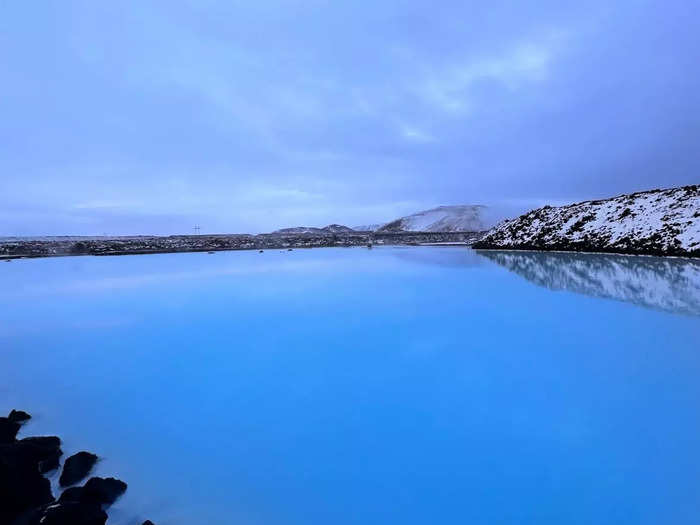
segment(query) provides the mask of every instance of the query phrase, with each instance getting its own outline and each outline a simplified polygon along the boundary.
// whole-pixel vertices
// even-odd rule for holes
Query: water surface
[[[110,524],[137,524],[147,517],[160,525],[203,523],[284,525],[369,524],[697,524],[700,509],[700,334],[698,262],[642,257],[475,252],[461,248],[340,249],[39,259],[0,263],[3,305],[0,311],[0,409],[22,408],[36,416],[22,433],[61,435],[67,455],[86,448],[103,456],[96,473],[120,477],[129,483],[129,491],[110,511]]]

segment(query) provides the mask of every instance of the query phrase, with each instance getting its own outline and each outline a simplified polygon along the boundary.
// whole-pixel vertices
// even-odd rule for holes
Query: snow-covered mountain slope
[[[320,234],[343,233],[353,233],[355,230],[346,226],[337,224],[332,224],[322,228],[312,227],[293,227],[280,229],[273,232],[273,233],[290,234],[309,233]]]
[[[460,232],[465,231],[470,232],[486,230],[486,226],[484,218],[485,206],[477,205],[459,205],[455,206],[442,206],[403,217],[383,225],[377,231],[383,232],[406,231],[435,232]]]
[[[355,226],[354,225],[353,230],[360,232],[372,231],[376,231],[378,229],[383,225],[381,224],[368,224],[366,225]]]
[[[700,261],[674,258],[636,257],[616,255],[498,251],[483,251],[478,253],[536,284],[554,290],[562,290],[632,303],[642,306],[677,313],[700,316]]]
[[[321,229],[324,231],[332,233],[351,233],[355,231],[354,229],[343,225],[335,224],[331,224]]]
[[[271,233],[288,234],[311,233],[325,233],[321,228],[311,227],[305,227],[292,227],[284,228],[277,230]]]
[[[615,252],[636,254],[700,256],[700,186],[694,185],[674,189],[654,190],[624,195],[609,199],[583,202],[563,207],[546,207],[531,211],[515,219],[504,221],[490,231],[478,242],[474,244],[474,248]]]

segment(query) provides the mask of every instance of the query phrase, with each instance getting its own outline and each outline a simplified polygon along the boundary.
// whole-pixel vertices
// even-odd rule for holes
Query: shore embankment
[[[247,234],[153,236],[113,237],[55,237],[33,238],[10,238],[0,239],[0,259],[12,259],[16,258],[91,255],[123,255],[161,253],[241,250],[254,250],[329,247],[439,244],[460,244],[469,245],[481,238],[484,232],[390,232],[382,233],[358,232],[356,233],[330,234],[301,233],[287,234],[278,233],[253,235]]]

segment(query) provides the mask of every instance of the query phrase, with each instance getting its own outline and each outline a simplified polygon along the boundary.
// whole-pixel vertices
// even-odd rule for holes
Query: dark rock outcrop
[[[9,421],[14,421],[21,424],[31,419],[31,416],[27,413],[23,411],[19,411],[12,409],[8,417]]]
[[[90,500],[98,501],[103,504],[110,505],[116,501],[127,489],[127,484],[120,480],[112,477],[108,478],[93,477],[85,484],[84,488],[86,497]]]
[[[83,487],[72,487],[65,490],[59,498],[59,502],[70,502],[93,503],[104,505],[110,505],[116,501],[127,489],[127,484],[120,480],[113,478],[108,478],[92,477]]]
[[[15,439],[18,432],[21,426],[18,422],[12,420],[6,417],[0,417],[0,443],[12,443]]]
[[[50,483],[38,470],[30,470],[6,463],[4,456],[0,461],[0,523],[8,524],[13,522],[17,516],[33,508],[38,507],[53,501]],[[5,455],[0,451],[0,457]]]
[[[44,478],[42,473],[50,470],[49,466],[58,463],[58,459],[62,453],[60,449],[60,439],[56,437],[33,437],[17,441],[14,437],[12,442],[0,444],[0,523],[12,523],[17,516],[53,501],[49,479]]]
[[[60,502],[47,505],[33,512],[31,516],[19,522],[28,525],[105,525],[108,516],[105,511],[101,509],[100,504],[76,502]]]
[[[65,490],[57,502],[53,496],[50,481],[42,474],[58,466],[61,453],[61,440],[56,436],[32,437],[16,440],[16,434],[22,423],[31,417],[24,412],[13,410],[8,418],[0,418],[6,431],[5,442],[0,443],[0,525],[105,525],[108,516],[102,508],[112,504],[127,490],[127,484],[115,478],[91,477],[83,487],[72,487]],[[62,477],[63,481],[80,480],[87,474],[98,458],[89,452],[80,452],[67,459]]]
[[[28,437],[16,442],[14,452],[17,458],[21,458],[25,463],[36,467],[41,474],[57,469],[62,451],[60,447],[61,442],[59,438],[55,436],[45,436],[43,437]]]
[[[85,451],[81,451],[73,455],[66,459],[60,478],[59,482],[62,487],[73,485],[86,477],[90,472],[97,461],[98,457],[94,454]]]

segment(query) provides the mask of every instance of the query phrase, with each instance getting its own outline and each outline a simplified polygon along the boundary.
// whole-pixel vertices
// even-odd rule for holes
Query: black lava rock
[[[43,456],[39,449],[21,441],[10,444],[0,444],[0,523],[12,523],[17,516],[31,509],[53,501],[49,480],[43,477],[38,468],[39,458]]]
[[[64,490],[57,501],[61,502],[79,502],[83,500],[84,494],[84,487],[79,487],[70,487]]]
[[[60,485],[64,487],[75,484],[85,478],[90,472],[98,458],[96,455],[85,451],[81,451],[73,455],[66,459],[59,481]]]
[[[0,417],[0,443],[12,443],[15,439],[21,425],[17,422],[5,417]]]
[[[16,442],[16,446],[15,453],[18,459],[35,468],[37,468],[42,474],[59,467],[59,459],[62,454],[60,447],[61,442],[59,438],[55,436],[45,436],[41,437],[29,437]]]
[[[48,462],[57,461],[62,453],[60,446],[60,438],[53,436],[35,437],[25,438],[10,444],[0,445],[0,462],[3,462],[7,467],[12,469],[44,472],[43,465]]]
[[[22,423],[26,422],[31,416],[25,412],[13,410],[8,417],[0,417],[0,525],[105,525],[108,516],[102,507],[110,505],[126,491],[128,485],[119,479],[92,477],[81,487],[71,487],[65,490],[57,502],[52,495],[50,481],[42,474],[58,466],[62,454],[60,438],[54,436],[32,437],[17,440],[16,435]],[[82,451],[67,459],[60,480],[61,485],[73,484],[82,479],[89,473],[98,459],[96,455]]]
[[[64,490],[59,499],[59,502],[72,502],[89,503],[103,505],[110,505],[127,490],[127,484],[120,480],[113,478],[106,478],[92,477],[83,487],[72,487]]]
[[[31,509],[52,502],[53,498],[49,480],[42,476],[45,466],[55,461],[57,465],[61,452],[59,438],[51,436],[27,438],[7,444],[0,444],[0,523],[11,523],[16,516]]]
[[[9,420],[19,423],[23,423],[30,419],[31,417],[29,414],[23,411],[18,411],[13,409],[10,413],[8,417]]]
[[[145,520],[147,521],[144,521],[142,525],[155,525],[149,520]]]
[[[113,478],[105,478],[93,477],[88,480],[84,487],[86,496],[89,501],[95,501],[104,504],[109,505],[115,502],[127,489],[127,484],[120,480]]]
[[[102,510],[98,504],[71,502],[60,502],[60,503],[48,505],[39,512],[36,513],[28,523],[31,525],[104,525],[107,519],[107,514]]]

